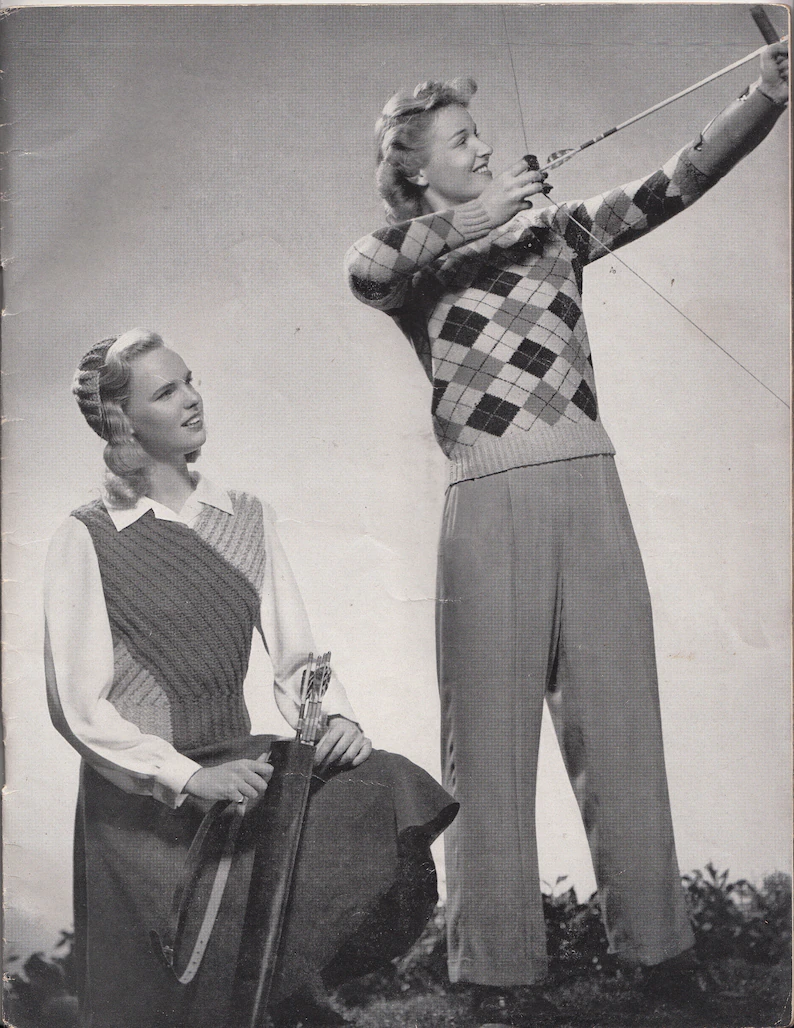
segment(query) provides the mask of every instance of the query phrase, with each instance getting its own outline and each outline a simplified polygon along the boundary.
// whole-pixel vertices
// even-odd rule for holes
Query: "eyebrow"
[[[150,399],[156,399],[164,390],[181,382],[188,381],[192,378],[192,370],[186,369],[185,375],[180,378],[176,378],[163,382],[151,395]]]
[[[453,141],[459,136],[467,134],[469,131],[468,127],[463,127],[455,132],[450,136],[448,141]]]

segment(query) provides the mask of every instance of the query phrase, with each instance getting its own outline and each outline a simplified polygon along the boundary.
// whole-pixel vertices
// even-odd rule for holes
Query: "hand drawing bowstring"
[[[591,146],[627,127],[756,58],[766,49],[766,45],[757,50],[619,124],[571,149],[557,151],[549,156],[546,165],[540,169],[546,171],[558,167]],[[657,296],[667,304],[764,389],[788,409],[789,404],[731,353],[728,349],[715,339],[643,276],[605,244],[584,225],[569,213],[570,220],[595,241],[622,266],[642,282]],[[527,152],[529,147],[518,82],[504,8],[500,7],[504,27],[506,44],[515,91],[523,139]],[[551,197],[547,198],[559,209],[560,205]],[[764,32],[767,43],[772,41]],[[789,37],[783,36],[783,42]]]

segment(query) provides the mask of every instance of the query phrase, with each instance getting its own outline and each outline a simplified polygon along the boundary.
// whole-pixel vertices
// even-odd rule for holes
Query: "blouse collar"
[[[205,505],[212,506],[230,515],[235,512],[227,491],[215,485],[196,471],[192,475],[195,482],[195,489],[188,498],[180,512],[175,512],[161,503],[146,496],[141,497],[132,508],[119,508],[107,507],[107,511],[117,531],[121,531],[138,520],[150,510],[157,519],[190,525],[202,511]]]

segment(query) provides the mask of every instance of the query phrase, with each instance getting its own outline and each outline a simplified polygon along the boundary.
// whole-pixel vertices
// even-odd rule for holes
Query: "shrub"
[[[4,1011],[8,1023],[20,1028],[76,1028],[78,1022],[74,980],[73,933],[63,931],[56,945],[54,955],[47,960],[41,952],[34,953],[25,962],[20,973],[9,972],[4,978]]]
[[[740,960],[769,965],[791,965],[792,884],[789,875],[778,873],[766,877],[760,889],[742,879],[730,883],[728,871],[718,872],[711,863],[682,877],[698,953],[705,961]],[[596,894],[582,904],[572,887],[556,894],[555,890],[568,880],[562,875],[543,897],[551,975],[559,978],[614,971],[615,965],[609,956]],[[36,952],[23,964],[22,973],[9,973],[6,1006],[7,1019],[18,1028],[70,1028],[77,1023],[74,1001],[70,997],[74,990],[71,933],[63,932],[50,960]],[[362,1006],[376,998],[392,999],[411,993],[448,992],[445,909],[439,904],[419,940],[408,952],[383,969],[341,987],[336,994],[348,1006]]]
[[[690,917],[695,935],[697,952],[705,959],[742,958],[751,962],[773,964],[790,959],[791,945],[792,892],[790,876],[780,873],[766,876],[760,889],[743,879],[732,882],[728,881],[728,871],[718,872],[710,862],[704,872],[697,870],[683,877]]]
[[[547,946],[550,974],[556,975],[587,970],[601,971],[611,967],[607,952],[608,945],[596,893],[585,903],[579,902],[574,888],[570,888],[558,895],[553,891],[544,892],[542,896],[547,938]],[[561,876],[556,880],[555,889],[567,880],[567,876]]]
[[[682,878],[698,954],[706,961],[736,959],[772,965],[791,962],[791,877],[780,872],[766,877],[760,890],[744,880],[728,882],[729,871],[719,872],[709,863],[703,871],[695,871]],[[582,904],[572,887],[557,894],[556,890],[568,880],[562,875],[543,896],[550,974],[558,979],[594,973],[615,973],[618,964],[610,956],[596,893]],[[440,903],[422,936],[412,948],[388,968],[345,985],[337,993],[348,1006],[363,1005],[376,997],[389,998],[412,992],[444,991],[449,988],[446,965],[445,910]]]

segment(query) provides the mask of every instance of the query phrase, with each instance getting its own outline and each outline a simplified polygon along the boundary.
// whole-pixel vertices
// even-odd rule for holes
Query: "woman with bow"
[[[437,439],[451,468],[439,552],[437,629],[444,783],[462,805],[459,818],[446,838],[449,962],[451,980],[474,984],[476,1016],[483,1022],[528,1026],[550,1006],[539,991],[547,966],[534,822],[536,774],[542,707],[547,700],[590,844],[610,950],[624,963],[654,968],[655,981],[686,982],[693,939],[681,889],[666,783],[650,600],[640,555],[614,464],[614,449],[602,423],[582,305],[583,272],[588,264],[648,232],[692,204],[763,140],[786,108],[789,51],[777,42],[763,51],[759,80],[653,174],[582,202],[556,203],[534,212],[532,199],[552,189],[534,159],[523,158],[496,176],[490,171],[491,147],[481,139],[468,108],[476,87],[473,81],[431,82],[392,97],[379,118],[377,183],[389,224],[357,242],[346,257],[350,286],[359,300],[392,316],[412,345],[433,385],[432,412]]]

